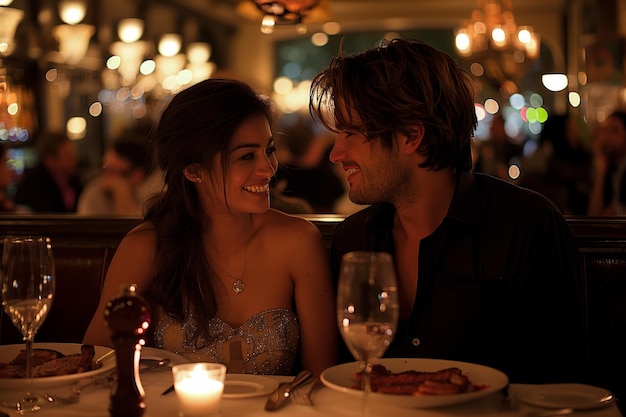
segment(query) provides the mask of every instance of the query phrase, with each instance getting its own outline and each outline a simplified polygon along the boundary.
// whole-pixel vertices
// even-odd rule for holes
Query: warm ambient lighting
[[[237,12],[241,15],[252,20],[261,20],[261,32],[265,34],[270,34],[274,32],[274,27],[280,25],[294,25],[298,34],[306,34],[306,28],[305,23],[310,22],[321,22],[330,20],[330,15],[329,0],[244,0],[239,3],[237,7]]]
[[[455,47],[460,56],[466,57],[482,67],[479,71],[472,71],[475,75],[484,74],[489,78],[500,84],[508,80],[515,79],[520,67],[538,58],[540,42],[539,37],[530,26],[517,26],[512,10],[511,0],[478,0],[478,7],[472,13],[471,19],[455,30]]]
[[[87,6],[85,0],[63,0],[58,3],[59,15],[64,24],[53,27],[53,34],[59,45],[59,51],[64,62],[71,66],[78,65],[85,56],[89,46],[90,40],[95,32],[95,26],[81,23],[86,14]]]
[[[203,42],[191,42],[187,47],[187,58],[190,64],[201,64],[206,62],[210,59],[211,53],[211,48],[210,44]]]
[[[134,18],[127,18],[120,21],[118,25],[118,36],[122,42],[128,43],[132,43],[139,40],[142,37],[144,29],[144,22],[142,19]]]
[[[134,83],[138,74],[145,55],[148,51],[148,43],[144,41],[136,41],[131,43],[119,42],[115,42],[111,45],[110,49],[114,56],[120,58],[116,68],[121,76],[121,84],[126,86]]]
[[[24,14],[23,10],[7,7],[0,7],[0,56],[7,56],[12,53],[15,47],[14,37],[19,24],[23,18]],[[7,3],[10,4],[11,0]]]
[[[53,28],[53,34],[59,43],[59,51],[65,63],[71,66],[78,64],[85,56],[89,46],[90,40],[95,32],[95,26],[84,24],[71,25],[67,24],[57,26]]]
[[[179,33],[166,33],[161,36],[157,46],[158,55],[154,55],[154,46],[148,41],[142,39],[145,24],[143,20],[135,18],[121,19],[118,25],[118,36],[121,40],[111,44],[110,51],[113,55],[108,58],[106,62],[107,69],[103,73],[103,80],[108,89],[117,89],[121,87],[134,88],[142,92],[152,92],[157,95],[167,92],[173,92],[210,77],[216,68],[215,64],[209,61],[211,54],[211,45],[206,42],[189,42],[185,44],[185,53],[180,52],[183,46],[182,37]]]
[[[65,24],[75,25],[79,23],[84,19],[86,12],[87,7],[85,0],[61,0],[58,5],[60,18]]]
[[[547,74],[542,74],[542,84],[549,90],[555,92],[561,91],[568,86],[568,78],[566,74],[556,73],[551,73]]]
[[[209,61],[211,54],[211,46],[209,43],[201,42],[193,42],[187,45],[186,54],[188,63],[186,69],[190,71],[192,76],[191,82],[195,83],[210,77],[215,70],[215,64]]]
[[[66,126],[66,133],[69,139],[73,140],[77,140],[82,139],[85,137],[87,126],[86,120],[82,117],[72,117],[67,121]]]
[[[158,50],[160,54],[166,57],[172,57],[176,55],[180,52],[182,45],[182,39],[179,34],[171,33],[167,33],[169,34],[164,34],[158,44]]]
[[[143,19],[133,18],[121,19],[118,25],[118,37],[122,40],[117,42],[112,43],[110,49],[113,55],[106,64],[109,68],[113,67],[118,70],[120,77],[120,84],[123,86],[129,86],[135,83],[145,56],[149,51],[149,42],[139,40],[143,35],[145,25]],[[116,61],[114,65],[112,61]]]
[[[177,365],[172,368],[172,372],[176,395],[178,399],[179,407],[181,415],[190,416],[209,416],[218,415],[220,411],[220,405],[224,387],[224,382],[226,371],[226,366],[222,364],[212,363],[201,363],[190,363]]]

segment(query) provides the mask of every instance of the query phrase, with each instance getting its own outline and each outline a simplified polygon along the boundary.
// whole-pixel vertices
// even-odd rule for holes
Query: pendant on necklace
[[[235,293],[238,294],[242,293],[245,289],[245,284],[241,279],[237,279],[233,284],[232,288]]]

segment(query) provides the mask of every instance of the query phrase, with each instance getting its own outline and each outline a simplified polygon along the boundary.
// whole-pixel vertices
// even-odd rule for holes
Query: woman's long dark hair
[[[216,315],[217,307],[212,284],[215,273],[208,260],[204,247],[202,233],[211,224],[200,204],[196,188],[184,175],[185,168],[192,164],[200,164],[212,174],[216,171],[213,162],[217,154],[221,156],[223,172],[227,169],[228,154],[235,131],[249,117],[261,114],[267,117],[270,124],[273,119],[273,110],[270,100],[243,82],[228,79],[209,79],[190,87],[174,96],[161,115],[152,137],[157,164],[163,172],[165,187],[164,191],[150,202],[144,221],[152,222],[156,230],[157,238],[155,261],[155,270],[149,295],[151,299],[163,308],[164,313],[181,320],[185,318],[189,311],[193,311],[198,326],[193,338],[197,346],[199,338],[210,341],[207,323]]]

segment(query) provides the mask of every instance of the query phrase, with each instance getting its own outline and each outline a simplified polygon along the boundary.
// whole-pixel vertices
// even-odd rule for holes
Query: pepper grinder
[[[133,284],[127,287],[122,287],[120,294],[112,299],[107,305],[104,315],[105,324],[111,329],[111,340],[115,349],[117,365],[117,382],[111,391],[109,411],[110,417],[142,417],[146,409],[145,394],[139,375],[139,364],[141,347],[145,342],[145,334],[150,322],[150,314],[149,307],[146,301],[136,293],[136,285]]]

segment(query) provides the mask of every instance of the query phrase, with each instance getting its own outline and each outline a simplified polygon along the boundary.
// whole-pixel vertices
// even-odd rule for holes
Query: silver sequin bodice
[[[227,365],[229,373],[235,373],[289,375],[291,371],[298,347],[299,329],[297,318],[293,312],[287,309],[278,308],[268,310],[255,314],[238,328],[234,328],[216,316],[209,322],[209,332],[214,341],[207,344],[201,338],[196,345],[202,348],[195,348],[192,336],[197,328],[193,313],[187,314],[187,318],[182,323],[166,315],[157,325],[155,331],[155,347],[174,352],[196,362],[218,362]]]

